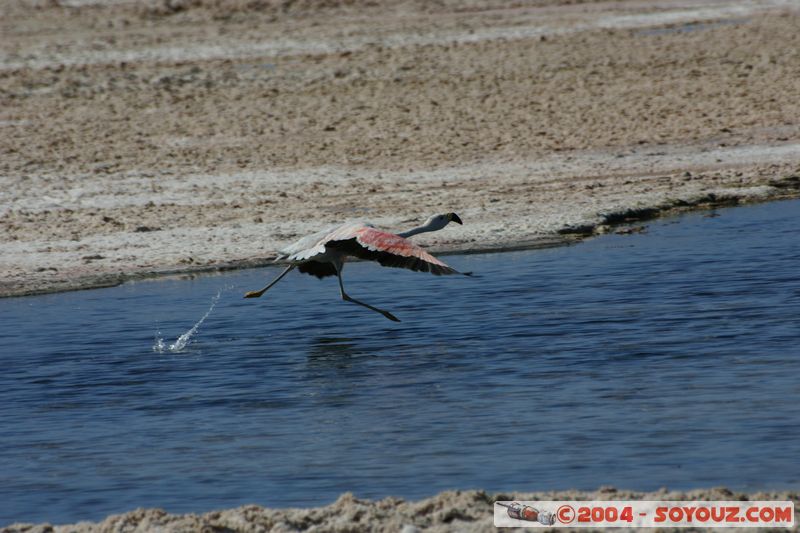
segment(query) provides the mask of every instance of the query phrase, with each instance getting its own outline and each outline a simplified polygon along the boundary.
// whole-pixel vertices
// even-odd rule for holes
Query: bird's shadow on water
[[[361,391],[369,380],[371,361],[376,361],[377,355],[353,338],[347,337],[318,336],[313,339],[308,348],[303,378],[312,390],[316,404],[321,407],[343,407],[356,402]]]
[[[349,337],[318,336],[314,338],[308,347],[307,360],[309,368],[339,367],[340,368],[348,367],[358,360],[373,357],[377,355],[358,343],[357,339]]]

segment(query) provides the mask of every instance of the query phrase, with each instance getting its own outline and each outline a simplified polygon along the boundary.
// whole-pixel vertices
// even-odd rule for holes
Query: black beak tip
[[[459,216],[457,214],[453,213],[451,213],[451,221],[455,222],[461,225],[463,225],[463,223]]]

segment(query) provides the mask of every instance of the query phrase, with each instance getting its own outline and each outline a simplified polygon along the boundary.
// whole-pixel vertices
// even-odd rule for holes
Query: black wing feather
[[[449,267],[445,267],[427,262],[415,256],[403,256],[382,251],[370,250],[359,243],[355,237],[351,239],[327,242],[325,247],[330,247],[363,260],[369,260],[376,261],[383,266],[398,268],[405,268],[414,271],[429,272],[435,275],[457,274],[456,270]]]
[[[334,276],[337,274],[333,264],[327,262],[311,261],[307,261],[299,264],[297,268],[301,272],[316,276],[321,279],[328,276]]]

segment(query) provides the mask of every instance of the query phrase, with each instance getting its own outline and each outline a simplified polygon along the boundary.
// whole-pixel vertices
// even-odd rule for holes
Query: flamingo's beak
[[[450,221],[463,225],[462,221],[457,214],[453,213],[449,213],[448,216]]]

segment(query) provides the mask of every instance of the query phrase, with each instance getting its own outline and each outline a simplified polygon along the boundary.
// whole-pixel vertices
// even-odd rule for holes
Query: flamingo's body
[[[281,250],[276,260],[285,260],[290,262],[289,266],[273,281],[261,290],[248,292],[246,298],[259,297],[296,266],[300,272],[316,276],[320,278],[337,275],[342,298],[380,313],[390,320],[400,321],[390,313],[351,298],[344,291],[341,274],[346,259],[349,255],[360,259],[377,261],[383,266],[405,268],[416,271],[430,272],[435,275],[455,274],[459,273],[406,238],[419,233],[440,230],[452,221],[463,223],[455,213],[430,217],[424,225],[400,234],[395,234],[379,230],[368,224],[359,222],[349,223],[310,235]]]

